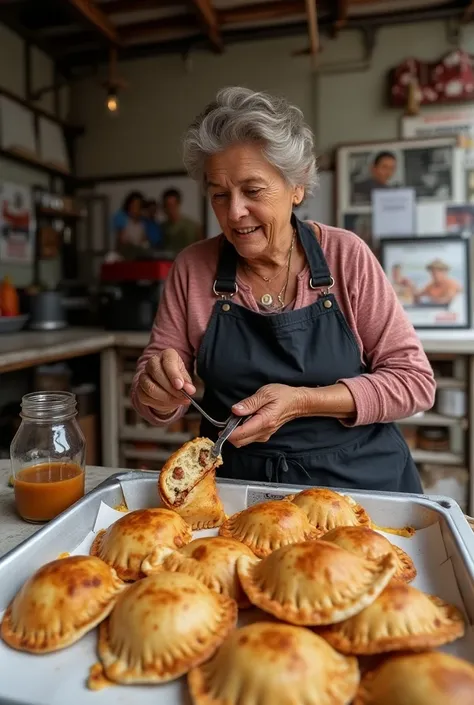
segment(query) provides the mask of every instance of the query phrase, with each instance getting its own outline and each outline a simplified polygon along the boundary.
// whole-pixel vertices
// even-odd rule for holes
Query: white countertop
[[[9,461],[0,460],[0,556],[1,556],[29,537],[43,526],[43,524],[34,524],[26,522],[19,517],[15,510],[14,497],[14,493],[13,488],[8,486],[8,481],[10,474],[10,465]],[[116,468],[108,468],[92,466],[86,467],[86,492],[93,489],[111,475],[122,471]]]

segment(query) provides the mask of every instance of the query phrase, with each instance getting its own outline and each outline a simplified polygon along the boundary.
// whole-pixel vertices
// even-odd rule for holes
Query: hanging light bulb
[[[115,89],[110,89],[108,93],[106,103],[108,111],[113,114],[117,113],[119,107],[119,103],[117,93]]]

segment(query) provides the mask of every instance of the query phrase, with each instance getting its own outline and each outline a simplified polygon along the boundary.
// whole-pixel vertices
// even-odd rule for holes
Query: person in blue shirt
[[[158,208],[156,200],[150,199],[152,200],[145,201],[143,207],[143,215],[146,235],[148,239],[149,243],[152,248],[158,248],[162,245],[163,239],[163,234],[161,224],[156,220],[157,208]]]
[[[112,225],[116,240],[115,244],[118,251],[126,249],[149,247],[145,224],[142,214],[144,199],[141,193],[137,191],[133,191],[128,194],[123,203],[122,207],[113,217]]]

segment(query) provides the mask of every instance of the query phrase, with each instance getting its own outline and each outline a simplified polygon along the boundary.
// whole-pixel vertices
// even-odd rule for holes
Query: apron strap
[[[213,286],[213,291],[216,296],[226,297],[235,295],[238,291],[238,286],[236,280],[238,258],[235,248],[225,238],[219,258],[216,276]]]
[[[330,289],[334,284],[334,280],[331,275],[327,262],[322,249],[312,227],[308,224],[300,220],[293,214],[291,221],[296,230],[306,255],[310,270],[310,279],[309,284],[312,289],[323,288]]]
[[[301,221],[293,214],[291,222],[297,233],[305,253],[310,269],[310,287],[314,289],[321,288],[329,289],[335,284],[330,272],[323,251],[311,226]],[[213,292],[216,296],[231,297],[238,292],[238,286],[236,280],[238,258],[235,248],[224,238],[219,258],[216,276],[213,286]]]

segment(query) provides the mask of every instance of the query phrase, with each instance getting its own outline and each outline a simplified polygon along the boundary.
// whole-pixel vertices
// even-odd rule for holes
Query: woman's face
[[[130,203],[128,209],[128,215],[133,219],[137,219],[141,217],[142,211],[142,200],[139,198],[134,198]]]
[[[209,158],[206,164],[206,181],[213,209],[225,237],[231,242],[242,257],[250,259],[276,251],[282,246],[281,240],[287,233],[293,206],[301,202],[304,195],[303,187],[294,187],[287,184],[278,170],[266,160],[260,147],[255,144],[236,144]]]

